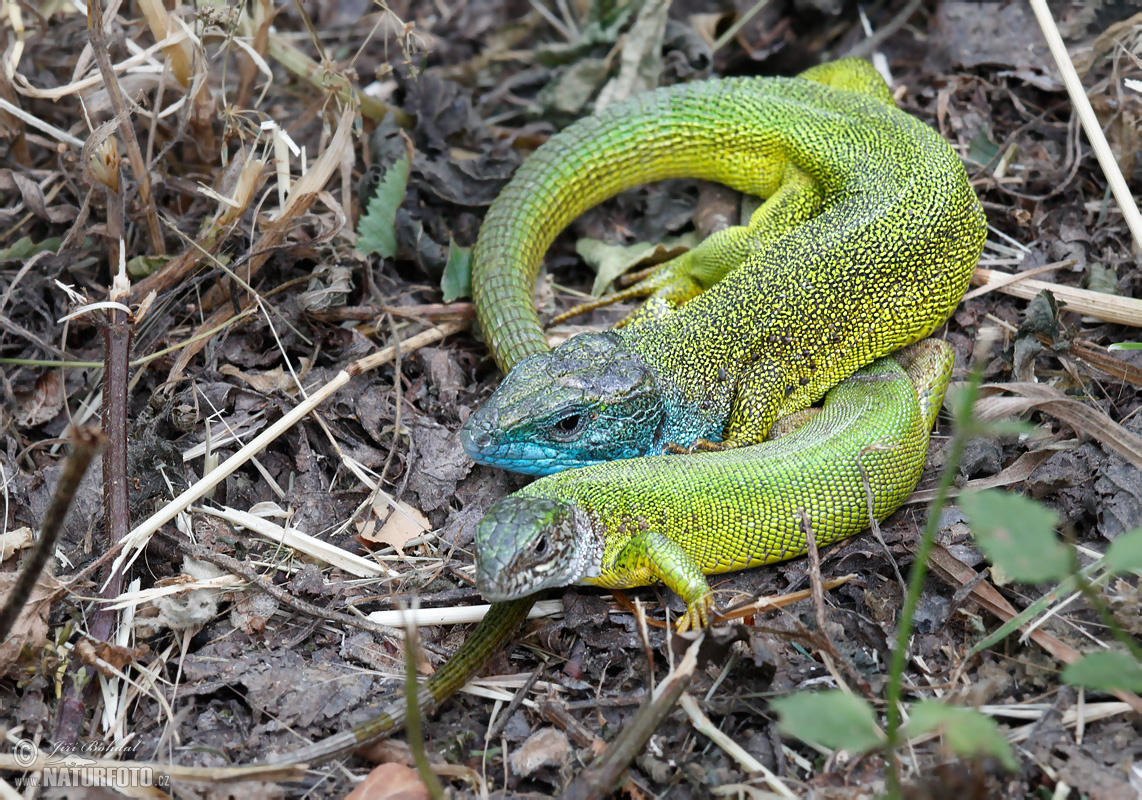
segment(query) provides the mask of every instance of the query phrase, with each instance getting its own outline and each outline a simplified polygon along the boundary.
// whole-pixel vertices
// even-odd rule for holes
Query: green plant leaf
[[[1107,349],[1110,351],[1121,350],[1131,350],[1142,349],[1142,342],[1122,342],[1120,343],[1116,343],[1109,345]]]
[[[1110,543],[1105,555],[1105,563],[1107,568],[1113,572],[1120,573],[1134,571],[1142,571],[1142,527],[1124,534]]]
[[[444,302],[449,303],[461,298],[471,297],[471,272],[472,256],[470,247],[462,247],[456,244],[454,239],[450,235],[448,259],[444,269],[441,281],[441,288]]]
[[[926,732],[939,730],[946,744],[958,755],[965,758],[990,756],[996,758],[1010,771],[1018,770],[1018,763],[1011,747],[992,718],[973,709],[950,706],[936,701],[923,701],[914,704],[910,710],[910,717],[906,732],[910,737]]]
[[[1091,689],[1108,690],[1116,689],[1133,692],[1142,692],[1142,667],[1129,653],[1114,651],[1103,651],[1086,655],[1063,670],[1062,679],[1066,683]]]
[[[883,736],[876,723],[873,709],[865,700],[839,690],[820,692],[802,692],[771,701],[770,705],[780,716],[778,727],[782,733],[830,748],[859,752],[875,748],[883,742]]]
[[[983,166],[988,166],[999,156],[1000,152],[999,146],[990,141],[990,140],[985,132],[981,132],[969,142],[968,159],[977,164]]]
[[[1072,550],[1059,541],[1054,530],[1058,523],[1058,516],[1047,507],[1022,495],[993,490],[961,494],[958,504],[968,518],[970,527],[977,542],[992,563],[1015,581],[1033,583],[1064,578],[1073,571],[1074,561]]]
[[[169,255],[157,256],[139,255],[129,259],[126,263],[126,267],[128,275],[133,278],[140,278],[148,276],[170,261],[174,257]]]
[[[358,232],[357,249],[364,253],[374,253],[386,258],[395,257],[397,249],[395,222],[397,210],[404,198],[410,173],[411,157],[408,151],[386,170],[378,184],[376,190],[358,224]]]
[[[597,239],[583,238],[576,243],[576,251],[597,273],[591,292],[593,296],[601,296],[616,278],[635,267],[644,266],[663,262],[681,255],[694,247],[699,242],[696,234],[691,233],[678,237],[668,238],[659,243],[640,242],[627,245],[610,245]]]

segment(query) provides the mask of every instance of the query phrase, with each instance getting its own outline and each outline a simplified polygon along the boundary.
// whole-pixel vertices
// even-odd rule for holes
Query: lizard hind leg
[[[579,305],[555,317],[549,324],[555,324],[590,311],[630,299],[649,297],[648,301],[625,317],[615,327],[635,324],[667,314],[712,286],[743,263],[750,255],[820,212],[824,196],[813,178],[793,164],[786,164],[778,189],[754,211],[746,225],[727,227],[713,233],[691,250],[665,262],[628,276],[635,283],[620,291]]]

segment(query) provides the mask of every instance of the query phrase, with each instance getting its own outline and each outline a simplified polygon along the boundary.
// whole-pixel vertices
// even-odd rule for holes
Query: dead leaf
[[[1023,382],[991,384],[981,387],[981,399],[975,404],[974,413],[983,420],[1001,419],[1021,414],[1028,410],[1036,409],[1055,417],[1071,426],[1076,432],[1090,437],[1142,470],[1142,437],[1114,421],[1104,413],[1064,394],[1056,388],[1043,384]],[[1001,397],[994,394],[1003,391],[1015,393],[1022,397]]]
[[[431,796],[416,770],[400,764],[390,763],[380,765],[372,770],[362,783],[361,782],[344,800],[427,800]]]
[[[0,535],[0,562],[6,561],[9,557],[19,550],[24,549],[30,546],[34,540],[35,534],[31,528],[25,526],[14,530],[9,531]]]
[[[232,365],[228,364],[222,366],[219,371],[225,375],[237,377],[246,382],[251,388],[260,393],[268,394],[278,390],[290,398],[298,393],[298,386],[290,373],[280,366],[273,369],[261,372],[247,373]],[[295,369],[300,376],[309,369],[310,359],[302,357],[297,360]]]
[[[76,642],[75,653],[83,663],[93,667],[106,677],[117,677],[114,670],[122,670],[124,666],[140,659],[150,653],[150,649],[144,644],[135,648],[121,647],[105,642],[99,642],[84,638]]]
[[[371,518],[358,524],[358,537],[367,542],[392,546],[400,556],[404,556],[404,547],[408,541],[432,530],[432,525],[422,513],[407,503],[400,500],[393,509],[387,496],[378,493],[374,498],[373,511],[376,518]],[[377,530],[378,519],[386,519],[385,523]]]
[[[51,420],[62,410],[64,401],[64,389],[60,370],[50,369],[39,376],[32,391],[26,394],[18,393],[16,397],[18,402],[18,409],[14,417],[19,427],[32,428],[41,425]]]
[[[671,5],[670,0],[648,0],[641,5],[635,21],[623,40],[619,75],[602,88],[595,105],[596,114],[612,103],[620,102],[633,94],[656,87],[663,67],[662,48],[668,13]]]
[[[611,245],[593,238],[582,238],[576,244],[576,252],[597,272],[591,291],[593,296],[601,296],[616,278],[634,268],[661,263],[681,255],[698,244],[697,234],[689,233],[679,237],[667,238],[658,243],[639,242],[628,245]]]
[[[278,600],[263,592],[257,592],[250,594],[245,594],[235,603],[230,612],[230,621],[237,628],[248,634],[258,633],[264,630],[267,623],[279,606]]]
[[[518,777],[525,777],[543,766],[559,767],[571,755],[571,746],[566,734],[554,727],[539,729],[527,739],[520,748],[511,753],[512,767]]]
[[[6,638],[0,642],[0,676],[7,675],[26,648],[32,652],[37,652],[47,643],[48,621],[51,604],[47,598],[54,588],[54,581],[51,575],[51,562],[49,561],[32,591],[30,596]],[[2,572],[0,576],[0,605],[6,603],[8,596],[18,579],[19,572]]]

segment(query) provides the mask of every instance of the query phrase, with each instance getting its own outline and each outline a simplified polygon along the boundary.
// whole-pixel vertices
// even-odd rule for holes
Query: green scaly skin
[[[866,530],[870,520],[862,470],[867,477],[875,518],[884,520],[907,498],[922,474],[931,430],[950,378],[954,354],[947,343],[930,338],[860,369],[828,392],[822,409],[790,434],[750,447],[684,456],[651,456],[565,471],[541,479],[493,505],[476,529],[477,583],[486,599],[501,602],[575,582],[622,589],[662,580],[687,603],[688,610],[679,623],[680,630],[707,625],[714,599],[705,575],[732,571],[793,558],[807,551],[801,509],[807,516],[819,547]]]
[[[759,194],[773,193],[746,227],[730,229],[707,240],[702,253],[687,256],[672,269],[663,270],[649,288],[662,290],[656,298],[674,305],[713,283],[744,259],[745,254],[773,240],[819,211],[820,205],[814,177],[790,163],[781,168],[774,166],[757,182],[724,181]],[[526,355],[545,351],[547,346],[530,301],[530,287],[543,252],[555,234],[575,216],[577,211],[548,231],[525,237],[523,244],[532,265],[512,275],[514,261],[507,262],[508,272],[486,268],[495,264],[486,256],[477,262],[474,290],[487,341],[499,365],[506,371]],[[429,714],[474,676],[492,653],[505,645],[522,625],[535,600],[530,596],[496,603],[454,656],[422,686],[416,699],[420,714]],[[407,701],[400,697],[387,703],[376,716],[348,731],[307,746],[271,757],[268,763],[313,765],[348,755],[363,746],[387,737],[405,726]],[[891,104],[891,97],[881,79],[864,63],[838,62],[810,70],[803,77],[829,85],[863,93],[883,104]],[[495,319],[487,317],[488,308],[499,308]],[[741,163],[748,167],[753,163],[747,157]]]
[[[853,370],[933,332],[950,315],[968,285],[986,236],[986,219],[958,157],[937,132],[887,102],[887,87],[868,89],[876,74],[862,61],[832,64],[832,74],[863,75],[854,91],[811,78],[724,79],[674,86],[642,94],[571,126],[545,144],[526,162],[490,209],[474,254],[474,300],[482,329],[505,369],[522,356],[489,401],[466,421],[461,440],[474,461],[538,475],[710,441],[736,446],[760,442],[776,419],[807,407]],[[614,332],[582,334],[548,352],[530,300],[535,273],[552,238],[580,212],[630,186],[677,175],[706,178],[768,199],[747,226],[727,229],[669,268],[672,288],[635,324]],[[671,312],[673,300],[689,300]]]

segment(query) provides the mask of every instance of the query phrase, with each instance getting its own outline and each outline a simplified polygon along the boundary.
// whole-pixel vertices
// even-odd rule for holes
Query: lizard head
[[[528,474],[545,475],[567,469],[646,454],[657,444],[658,433],[666,417],[666,404],[656,376],[641,358],[630,351],[614,331],[577,335],[549,352],[530,356],[517,364],[483,407],[471,415],[461,430],[461,443],[474,461]]]
[[[478,525],[475,536],[477,588],[489,602],[500,602],[520,598],[547,588],[564,586],[598,575],[604,544],[586,513],[573,504],[549,498],[516,494],[495,502]]]

